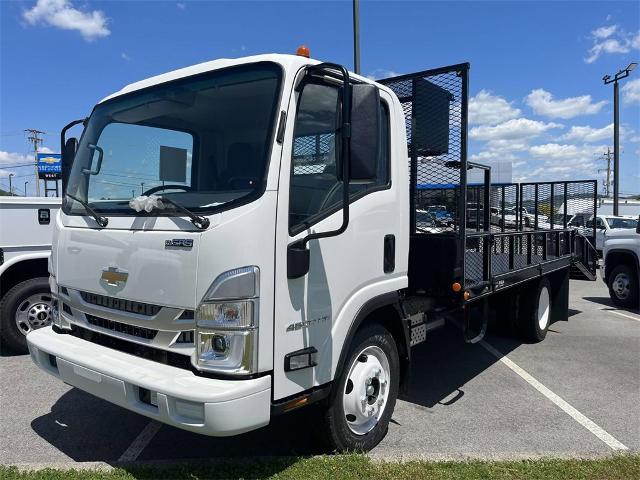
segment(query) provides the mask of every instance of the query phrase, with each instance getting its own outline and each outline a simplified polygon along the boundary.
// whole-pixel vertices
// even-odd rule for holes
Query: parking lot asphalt
[[[489,335],[481,344],[465,345],[458,327],[452,324],[432,333],[426,342],[413,349],[411,390],[398,401],[387,436],[371,453],[372,457],[390,460],[416,458],[432,459],[459,458],[497,459],[546,456],[577,457],[605,455],[621,450],[640,451],[640,312],[614,309],[602,280],[594,282],[571,281],[570,321],[554,323],[542,344],[524,344],[511,338]],[[313,419],[304,410],[274,419],[268,427],[236,437],[212,439],[159,424],[63,384],[38,369],[27,356],[0,356],[0,463],[37,466],[86,462],[115,464],[120,461],[191,460],[245,456],[297,455],[315,453],[310,433]]]

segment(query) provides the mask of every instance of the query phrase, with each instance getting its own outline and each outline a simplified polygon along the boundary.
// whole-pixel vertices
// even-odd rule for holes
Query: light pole
[[[141,196],[144,192],[144,182],[141,182]]]
[[[26,181],[24,183],[24,195],[26,198],[27,194],[27,184],[30,182]]]
[[[630,72],[636,68],[637,63],[633,62],[628,65],[628,68],[618,71],[614,76],[606,75],[602,78],[605,85],[612,83],[614,84],[614,164],[613,171],[614,169],[613,192],[614,197],[613,204],[613,214],[618,216],[619,212],[618,206],[619,204],[619,92],[618,81],[629,76]]]
[[[12,177],[16,174],[10,173],[8,179],[9,177],[9,192],[10,196],[13,196],[12,181]]]

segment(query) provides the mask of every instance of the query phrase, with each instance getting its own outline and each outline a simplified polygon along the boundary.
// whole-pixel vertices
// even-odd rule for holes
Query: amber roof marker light
[[[305,45],[300,45],[296,50],[296,55],[301,56],[308,58],[310,58],[310,52],[309,48]]]

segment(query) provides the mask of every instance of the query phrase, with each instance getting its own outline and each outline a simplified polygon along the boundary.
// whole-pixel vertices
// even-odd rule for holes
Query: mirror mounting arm
[[[349,183],[350,163],[349,159],[350,153],[351,121],[351,88],[348,71],[344,66],[333,63],[322,63],[308,67],[307,74],[312,74],[319,71],[337,71],[341,73],[343,83],[342,106],[341,112],[342,116],[342,124],[340,129],[341,137],[342,176],[343,188],[343,220],[341,226],[337,229],[332,231],[311,233],[302,239],[289,245],[287,251],[287,277],[291,279],[300,278],[308,273],[310,262],[310,253],[307,247],[307,243],[312,240],[340,235],[347,229],[349,222]]]
[[[81,123],[86,126],[86,122],[88,121],[88,117],[86,117],[81,119],[75,120],[66,125],[61,131],[60,139],[61,141],[61,147],[60,151],[63,152],[65,148],[66,138],[66,132],[72,127]]]
[[[322,63],[308,68],[310,72],[321,70],[336,70],[341,73],[343,80],[342,117],[342,123],[340,131],[341,135],[343,196],[343,221],[341,226],[336,230],[325,232],[315,232],[308,235],[301,241],[303,248],[311,240],[330,237],[340,235],[347,229],[349,222],[349,192],[350,154],[351,120],[351,92],[349,74],[347,70],[344,66],[333,63]]]

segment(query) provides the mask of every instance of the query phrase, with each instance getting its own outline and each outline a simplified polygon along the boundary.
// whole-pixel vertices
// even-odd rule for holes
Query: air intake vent
[[[177,344],[194,344],[194,332],[195,331],[192,330],[188,331],[184,331],[180,333],[175,342]]]
[[[160,306],[122,299],[81,291],[80,293],[83,300],[87,303],[115,310],[123,311],[148,316],[154,316],[159,312],[161,308]]]
[[[151,329],[121,323],[86,314],[87,322],[97,327],[113,331],[148,340],[153,340],[159,331]]]

